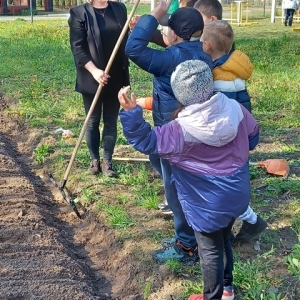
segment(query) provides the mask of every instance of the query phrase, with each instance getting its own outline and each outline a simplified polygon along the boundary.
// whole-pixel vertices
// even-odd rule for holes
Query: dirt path
[[[0,236],[0,299],[112,299],[105,296],[110,289],[104,276],[99,275],[92,271],[88,265],[85,251],[83,246],[74,242],[74,231],[67,223],[56,218],[59,212],[54,203],[50,201],[51,195],[40,179],[32,174],[19,153],[15,151],[16,147],[15,143],[0,133],[0,197],[1,207]]]
[[[18,119],[6,114],[6,108],[11,105],[13,100],[0,94],[0,242],[0,299],[73,299],[118,299],[127,300],[141,299],[138,294],[139,288],[134,279],[136,272],[129,259],[124,258],[124,255],[118,255],[118,245],[112,234],[100,224],[96,220],[91,214],[84,220],[79,220],[66,204],[56,201],[59,197],[46,181],[35,174],[30,167],[30,144],[28,132],[18,123]]]

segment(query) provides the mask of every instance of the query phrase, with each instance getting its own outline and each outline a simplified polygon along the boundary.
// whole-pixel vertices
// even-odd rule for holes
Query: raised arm
[[[178,123],[174,121],[167,124],[161,127],[154,127],[152,130],[149,123],[144,120],[142,108],[136,104],[136,98],[134,94],[131,95],[131,99],[126,96],[130,87],[126,87],[121,89],[118,95],[120,103],[123,108],[120,113],[120,119],[123,129],[124,135],[132,147],[145,154],[158,154],[162,157],[167,159],[172,157],[173,155],[177,155],[182,151],[183,141],[182,132]]]
[[[157,28],[158,24],[156,18],[150,15],[143,15],[140,19],[134,28],[128,39],[125,50],[127,57],[144,70],[156,76],[162,76],[166,69],[168,70],[170,64],[169,62],[171,54],[167,47],[165,50],[159,50],[148,47],[148,45],[151,40],[153,35]]]
[[[170,57],[171,53],[167,49],[163,51],[158,50],[147,47],[157,29],[159,19],[166,14],[168,10],[172,0],[164,1],[166,0],[159,0],[158,4],[153,10],[150,15],[145,15],[140,18],[138,22],[135,26],[127,42],[125,50],[126,55],[135,63],[141,68],[148,72],[153,74],[156,76],[160,76],[168,72],[169,72],[170,61]]]

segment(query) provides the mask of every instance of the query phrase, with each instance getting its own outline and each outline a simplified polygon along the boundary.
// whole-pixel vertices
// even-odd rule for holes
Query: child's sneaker
[[[191,266],[195,264],[199,259],[197,246],[193,247],[184,247],[178,240],[175,244],[171,247],[166,248],[157,250],[152,253],[152,256],[155,261],[161,264],[165,263],[169,260],[175,260],[179,261],[182,265],[187,266]]]
[[[192,294],[189,298],[189,300],[204,300],[204,298],[203,294],[197,294],[199,295],[195,294],[193,296]]]
[[[164,206],[161,210],[161,213],[167,215],[172,215],[173,213],[171,209],[170,209],[168,205]]]
[[[222,300],[234,300],[234,291],[232,286],[226,286],[228,287],[224,287],[223,291]],[[189,300],[204,300],[204,295],[202,294],[194,294],[189,297]]]
[[[236,236],[235,237],[236,241],[241,242],[245,242],[260,234],[266,229],[268,225],[266,221],[265,221],[259,216],[257,216],[257,222],[254,224],[249,223],[245,221],[244,221],[240,230]]]
[[[161,241],[161,245],[165,248],[171,247],[175,245],[176,241],[176,238],[174,237],[170,238],[163,238]]]
[[[227,286],[225,287],[224,285],[223,291],[222,300],[233,300],[234,298],[234,290],[232,286]]]
[[[164,201],[159,203],[158,204],[158,208],[162,209],[163,208],[168,204]]]

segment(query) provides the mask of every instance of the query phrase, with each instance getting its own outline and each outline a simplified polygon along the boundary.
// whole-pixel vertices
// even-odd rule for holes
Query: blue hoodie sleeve
[[[146,71],[156,76],[161,76],[169,72],[170,64],[170,59],[171,53],[167,48],[164,50],[159,50],[153,49],[147,46],[156,30],[158,25],[157,20],[153,16],[149,15],[142,15],[129,37],[125,48],[125,52],[128,58],[141,68]]]
[[[151,154],[157,154],[163,158],[168,159],[173,162],[178,161],[183,150],[184,140],[181,128],[177,121],[173,121],[160,127],[151,128],[150,124],[143,119],[143,112],[141,107],[137,106],[136,108],[128,111],[120,110],[120,119],[125,137],[132,147],[141,152],[148,155]]]
[[[123,129],[123,133],[130,145],[139,151],[145,154],[158,154],[157,147],[157,141],[155,132],[151,128],[150,124],[146,122],[143,118],[143,112],[141,106],[137,106],[133,110],[126,111],[122,109],[120,112],[120,119]]]

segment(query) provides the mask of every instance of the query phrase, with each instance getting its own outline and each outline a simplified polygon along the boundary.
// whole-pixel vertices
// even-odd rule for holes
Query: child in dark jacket
[[[135,26],[128,39],[125,50],[127,57],[142,69],[154,75],[153,84],[153,117],[155,125],[162,125],[170,121],[172,117],[172,113],[177,109],[179,104],[175,98],[170,85],[170,76],[178,64],[186,60],[195,59],[202,60],[212,67],[211,58],[202,50],[202,45],[199,41],[189,42],[190,38],[197,35],[200,39],[204,25],[201,15],[196,9],[188,7],[178,9],[169,17],[169,27],[168,38],[171,45],[163,50],[159,50],[148,47],[151,38],[158,25],[158,20],[160,16],[165,14],[163,6],[165,1],[161,0],[159,6],[151,12],[151,15],[143,15]]]
[[[234,37],[232,28],[226,21],[218,20],[222,18],[222,6],[218,0],[198,0],[195,5],[202,15],[205,25],[201,39],[203,43],[203,50],[212,57],[213,65],[214,91],[223,93],[230,98],[234,99],[244,106],[247,110],[251,112],[251,107],[250,96],[245,86],[245,82],[251,75],[253,70],[253,66],[248,56],[244,53],[238,50],[232,50],[233,41]],[[239,218],[244,222],[236,236],[236,240],[240,242],[244,242],[261,233],[266,229],[267,223],[261,217],[256,214],[249,205],[247,209]],[[137,103],[144,108],[152,110],[152,97],[138,98]]]
[[[250,149],[254,149],[258,142],[259,132],[257,123],[251,114],[236,101],[228,98],[223,93],[214,93],[212,73],[206,64],[198,60],[190,60],[182,63],[176,68],[171,78],[171,85],[176,98],[182,107],[176,119],[161,127],[152,128],[143,118],[142,108],[136,105],[136,97],[132,94],[129,100],[126,95],[130,87],[123,88],[119,93],[119,100],[123,109],[120,113],[120,118],[125,136],[130,144],[137,150],[146,154],[156,154],[170,162],[173,176],[181,206],[189,225],[193,228],[198,245],[198,250],[203,276],[204,286],[203,295],[191,295],[189,300],[218,300],[225,299],[232,300],[234,296],[232,286],[233,278],[232,274],[233,264],[232,252],[229,241],[231,228],[236,218],[247,209],[250,198],[250,181],[248,159]],[[230,291],[224,299],[223,288]],[[226,250],[225,268],[223,262],[225,246]]]
[[[203,51],[202,44],[199,40],[204,26],[201,14],[196,9],[189,7],[179,8],[171,15],[168,21],[168,29],[167,36],[171,45],[163,50],[153,49],[147,46],[151,38],[158,25],[158,21],[167,11],[169,2],[161,0],[158,5],[151,13],[151,15],[145,15],[140,18],[129,37],[125,50],[127,57],[144,70],[154,75],[153,82],[153,118],[155,126],[161,126],[171,121],[174,113],[179,107],[179,103],[175,97],[170,84],[170,78],[172,73],[179,64],[185,61],[195,59],[204,61],[211,68],[212,66],[210,57]],[[170,245],[161,249],[154,251],[152,255],[154,260],[160,263],[164,263],[169,259],[175,259],[186,265],[193,265],[198,259],[197,249],[195,236],[193,230],[187,223],[178,198],[175,185],[171,178],[172,172],[169,161],[159,157],[154,153],[149,156],[152,166],[162,175],[166,199],[170,208],[174,215],[175,238]],[[198,37],[198,41],[190,41],[191,37]]]

